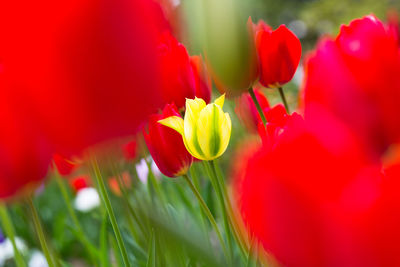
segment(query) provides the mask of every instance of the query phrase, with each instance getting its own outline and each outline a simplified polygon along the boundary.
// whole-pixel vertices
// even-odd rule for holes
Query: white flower
[[[14,252],[13,247],[11,241],[7,238],[4,242],[0,243],[0,266],[3,266],[6,261],[13,258],[14,256]],[[27,248],[24,241],[20,238],[16,237],[15,240],[16,244],[18,249],[21,254],[25,253],[25,252]]]
[[[29,267],[48,267],[48,265],[45,257],[41,251],[35,250],[32,254],[28,264]]]
[[[78,191],[74,202],[74,205],[76,209],[82,212],[87,212],[99,206],[100,204],[100,198],[98,193],[96,189],[91,187],[87,187],[89,188],[84,188]]]
[[[145,159],[141,159],[139,163],[136,164],[136,171],[139,179],[143,184],[147,184],[147,182],[149,171],[147,164]]]

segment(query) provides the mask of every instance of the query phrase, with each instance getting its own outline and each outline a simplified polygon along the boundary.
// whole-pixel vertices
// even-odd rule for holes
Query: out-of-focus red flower
[[[21,115],[20,107],[12,105],[4,91],[6,90],[4,80],[1,63],[0,64],[0,200],[15,198],[27,191],[31,190],[45,178],[51,159],[52,152],[47,142],[37,129],[32,121]]]
[[[191,64],[193,69],[195,80],[195,96],[199,98],[202,98],[207,104],[210,103],[211,98],[212,86],[212,82],[206,66],[201,56],[191,56],[190,59]]]
[[[321,40],[315,52],[309,56],[306,64],[304,86],[303,90],[305,115],[306,117],[313,112],[314,106],[319,105],[329,110],[348,125],[370,149],[373,154],[380,155],[390,143],[400,141],[400,118],[397,113],[400,105],[400,55],[397,41],[393,34],[388,31],[386,26],[374,16],[366,16],[366,17],[352,21],[349,26],[342,26],[340,33],[335,40],[327,38]]]
[[[241,121],[246,127],[250,132],[257,132],[257,127],[261,119],[256,107],[249,93],[246,92],[237,98],[236,101],[235,111]],[[262,90],[255,89],[254,92],[257,99],[262,109],[264,110],[270,107],[268,100],[265,95],[260,91]]]
[[[258,21],[260,22],[254,27],[257,52],[259,61],[260,78],[260,82],[263,86],[272,88],[276,87],[280,87],[290,81],[293,77],[299,64],[301,56],[301,44],[299,40],[285,25],[281,25],[278,29],[272,31],[271,28],[262,21]]]
[[[147,146],[154,161],[161,172],[168,177],[174,177],[182,175],[186,173],[190,167],[193,161],[193,157],[189,154],[184,145],[181,135],[176,131],[157,122],[160,120],[172,116],[180,116],[176,107],[174,104],[169,104],[165,106],[162,114],[159,114],[150,116],[148,126],[148,131],[144,130],[143,133]]]
[[[303,119],[299,114],[295,112],[290,115],[287,114],[285,107],[281,104],[278,104],[271,108],[266,108],[264,111],[267,122],[266,126],[260,121],[258,124],[258,132],[262,140],[264,145],[271,147],[275,145],[278,138],[285,130],[293,124],[298,123]]]
[[[175,103],[178,108],[183,108],[185,104],[186,98],[194,98],[196,90],[195,85],[195,78],[187,51],[183,44],[179,43],[172,35],[169,31],[166,31],[161,34],[158,49],[158,58],[160,62],[161,74],[161,90],[163,97],[165,103]]]
[[[137,144],[136,140],[132,140],[127,143],[123,145],[122,150],[123,148],[123,153],[125,160],[130,161],[135,159],[137,155]]]
[[[0,28],[0,57],[4,66],[10,98],[46,135],[59,152],[67,155],[77,153],[88,146],[111,138],[133,134],[146,117],[162,106],[159,90],[159,68],[157,58],[157,42],[160,30],[164,30],[168,27],[161,20],[153,2],[149,0],[112,0],[98,1],[64,0],[56,1],[44,0],[34,1],[23,0],[18,2],[6,1],[1,3],[0,14],[0,24],[8,26]]]
[[[53,155],[53,160],[56,167],[60,175],[65,176],[69,175],[73,172],[77,165],[76,163],[61,155],[57,153]]]
[[[236,192],[244,222],[250,232],[256,236],[266,251],[270,253],[284,266],[381,266],[387,263],[396,263],[400,260],[397,242],[400,231],[394,224],[399,222],[400,198],[386,193],[383,187],[379,167],[370,162],[352,133],[345,125],[331,116],[322,112],[304,121],[298,120],[284,131],[278,138],[271,150],[263,146],[247,160],[247,165],[239,175],[240,181]],[[393,202],[389,203],[390,198]]]
[[[79,175],[81,176],[77,176],[69,180],[70,185],[74,192],[76,193],[80,190],[89,187],[91,183],[90,177],[87,175]]]
[[[121,196],[121,189],[118,182],[116,177],[112,177],[108,179],[109,186],[111,190],[115,195],[120,196]],[[128,188],[131,186],[131,177],[129,173],[129,172],[126,171],[121,174],[121,178],[124,186]]]

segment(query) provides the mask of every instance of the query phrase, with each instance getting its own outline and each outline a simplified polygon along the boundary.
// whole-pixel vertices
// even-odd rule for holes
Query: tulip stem
[[[17,246],[15,238],[15,230],[14,228],[6,206],[4,203],[0,203],[0,213],[1,221],[7,236],[10,240],[12,245],[15,257],[15,260],[17,267],[25,267],[26,265],[20,252]]]
[[[98,164],[95,158],[93,158],[92,163],[94,174],[99,186],[101,196],[107,212],[114,232],[117,242],[119,248],[123,259],[124,263],[125,266],[129,267],[130,265],[126,248],[122,238],[121,232],[120,232],[114,212],[106,189],[104,183]]]
[[[279,87],[278,90],[283,103],[285,107],[286,111],[289,114],[290,113],[288,104],[282,87]]]
[[[68,192],[66,187],[60,176],[59,172],[58,172],[56,167],[54,163],[54,165],[55,179],[57,183],[66,204],[67,208],[68,211],[76,228],[78,235],[78,237],[83,244],[86,248],[89,253],[92,263],[96,264],[96,259],[98,252],[96,248],[89,240],[85,234],[81,225],[78,219],[74,209],[71,204],[71,199]]]
[[[218,179],[217,174],[214,163],[213,161],[208,161],[211,171],[210,169],[209,173],[211,180],[211,182],[213,187],[216,192],[218,200],[219,200],[223,215],[223,218],[226,236],[227,236],[227,240],[231,257],[232,257],[233,253],[233,250],[231,242],[231,233],[229,225],[229,220],[225,203],[225,200],[224,195],[219,182]]]
[[[244,256],[246,254],[245,243],[246,243],[242,238],[240,234],[236,230],[236,228],[238,224],[235,218],[236,218],[234,214],[228,192],[227,191],[227,187],[222,173],[220,168],[219,167],[217,160],[213,160],[213,164],[217,174],[217,177],[220,187],[221,185],[223,196],[226,202],[228,217],[232,230],[233,235],[238,244],[240,249]]]
[[[260,105],[256,96],[252,87],[251,86],[248,90],[249,93],[256,107],[259,114],[264,125],[264,127],[267,123],[267,121],[263,111]]]
[[[28,196],[28,203],[31,213],[35,229],[37,234],[44,254],[49,267],[54,267],[55,265],[53,261],[57,259],[52,258],[46,239],[40,220],[38,213],[34,205],[33,200],[31,195],[29,198]]]
[[[187,182],[188,183],[190,188],[198,200],[201,207],[208,218],[216,233],[219,239],[224,252],[225,256],[228,257],[228,255],[226,247],[222,236],[220,232],[216,222],[212,214],[204,200],[199,192],[196,188],[191,180],[187,174],[186,174],[182,176]]]

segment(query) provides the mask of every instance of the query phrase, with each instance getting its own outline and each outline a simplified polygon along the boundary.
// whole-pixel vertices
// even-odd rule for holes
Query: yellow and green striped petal
[[[176,116],[172,116],[158,121],[158,123],[162,124],[162,125],[166,126],[175,130],[182,135],[184,134],[184,120],[180,117]]]

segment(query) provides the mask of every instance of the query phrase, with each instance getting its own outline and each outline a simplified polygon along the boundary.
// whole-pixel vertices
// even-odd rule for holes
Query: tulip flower
[[[86,175],[79,175],[81,176],[77,176],[71,179],[70,179],[69,183],[71,187],[74,191],[76,193],[82,189],[86,188],[90,186],[90,177]]]
[[[150,116],[148,124],[148,131],[144,130],[143,132],[146,143],[152,157],[160,171],[165,175],[169,177],[176,177],[187,173],[192,163],[193,158],[186,149],[180,134],[166,126],[162,125],[157,122],[163,119],[172,116],[180,118],[177,108],[173,103],[165,106],[162,114],[159,114]]]
[[[191,64],[193,69],[195,80],[195,96],[199,98],[202,98],[207,104],[210,102],[211,98],[212,85],[211,78],[209,74],[206,66],[201,56],[191,56],[190,59]]]
[[[196,98],[186,100],[186,112],[183,120],[180,116],[173,116],[160,120],[159,123],[175,130],[181,135],[186,148],[193,157],[203,160],[212,160],[222,155],[228,146],[231,133],[231,120],[229,114],[223,112],[222,108],[224,103],[225,95],[222,95],[212,103],[207,105],[203,99]]]
[[[169,31],[165,31],[160,38],[160,42],[158,46],[158,58],[160,62],[161,78],[161,83],[160,87],[164,102],[167,103],[172,103],[176,104],[178,108],[184,107],[186,98],[194,98],[196,91],[195,78],[189,56],[184,46],[175,39]]]
[[[65,157],[57,153],[53,155],[53,160],[56,167],[60,175],[65,176],[66,176],[72,173],[77,166],[77,164]]]
[[[244,93],[236,99],[236,104],[235,111],[241,121],[246,127],[250,132],[256,132],[259,122],[261,122],[261,119],[256,107],[249,93]],[[259,90],[255,89],[254,92],[257,99],[260,105],[262,110],[264,110],[270,107],[268,100],[264,94]]]
[[[391,143],[400,141],[400,116],[398,116],[398,108],[400,104],[400,55],[397,37],[383,23],[374,16],[370,15],[353,21],[347,26],[342,26],[339,34],[336,39],[326,38],[322,39],[314,52],[306,60],[304,85],[302,91],[305,116],[313,114],[314,106],[323,106],[331,112],[339,119],[346,123],[365,145],[369,153],[373,156],[380,156]]]
[[[7,90],[5,80],[5,74],[0,63],[0,201],[11,199],[33,191],[36,185],[39,185],[45,177],[51,160],[52,151],[51,147],[41,132],[39,131],[34,123],[24,116],[19,107],[13,99],[8,97],[4,91]]]
[[[293,77],[299,64],[301,55],[301,44],[299,40],[285,25],[282,25],[274,31],[261,20],[255,28],[255,35],[257,52],[259,60],[260,78],[260,82],[263,86],[273,88],[280,87],[290,81]]]
[[[399,222],[400,198],[394,196],[393,191],[398,191],[398,179],[392,179],[392,192],[388,195],[382,187],[382,182],[379,166],[370,161],[349,129],[328,112],[321,111],[314,117],[308,117],[305,121],[299,120],[289,126],[277,139],[273,149],[263,146],[247,158],[245,166],[239,169],[236,175],[236,196],[241,214],[245,224],[252,235],[256,237],[265,250],[283,266],[385,266],[400,262],[397,239],[400,233],[397,226]],[[243,164],[241,157],[238,163]]]
[[[206,0],[202,1],[192,1],[186,4],[188,6],[190,17],[185,18],[188,24],[194,41],[193,43],[203,50],[207,64],[209,70],[217,89],[222,93],[226,93],[227,97],[239,95],[249,89],[258,78],[258,68],[256,51],[253,34],[246,23],[247,18],[242,14],[245,14],[244,7],[241,0]]]
[[[153,1],[141,0],[129,1],[125,0],[117,1],[112,0],[98,1],[62,0],[55,2],[47,0],[33,2],[28,0],[23,0],[19,2],[9,1],[2,3],[0,11],[0,24],[8,26],[0,28],[0,57],[10,85],[6,92],[18,101],[19,107],[24,113],[45,135],[58,152],[67,156],[77,154],[89,146],[111,139],[134,134],[149,115],[157,111],[162,105],[159,80],[159,66],[157,58],[157,42],[160,31],[168,29],[159,7]]]

